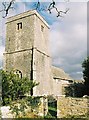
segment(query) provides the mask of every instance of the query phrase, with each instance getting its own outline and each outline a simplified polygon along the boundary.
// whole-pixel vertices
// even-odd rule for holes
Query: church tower
[[[49,32],[49,27],[47,23],[39,14],[36,10],[31,10],[17,15],[12,17],[10,17],[7,19],[6,26],[6,43],[4,57],[5,58],[4,65],[4,69],[8,71],[15,69],[20,70],[22,74],[22,76],[28,76],[30,79],[31,80],[38,82],[40,84],[33,89],[33,94],[34,96],[39,95],[47,95],[52,94],[52,84],[51,65],[51,58],[49,54],[49,42],[48,38]]]

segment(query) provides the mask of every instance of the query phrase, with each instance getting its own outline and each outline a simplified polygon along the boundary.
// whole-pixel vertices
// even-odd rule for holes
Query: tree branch
[[[54,2],[50,3],[49,7],[48,5],[48,10],[51,15],[51,10],[54,9],[55,9],[58,15],[56,16],[59,17],[63,17],[61,14],[61,13],[66,14],[67,14],[68,10],[69,12],[69,8],[65,11],[59,11],[57,7],[54,5],[56,5],[55,1],[51,0]]]
[[[70,10],[68,9],[65,11],[60,10],[60,12],[56,6],[56,2],[53,0],[52,1],[48,6],[48,7],[45,8],[47,9],[41,8],[41,2],[40,4],[39,0],[38,1],[35,7],[37,7],[35,9],[39,11],[47,11],[51,14],[52,13],[52,9],[55,9],[57,13],[57,17],[63,17],[62,14],[68,14],[66,13]],[[0,12],[4,11],[5,12],[5,16],[2,17],[5,18],[7,16],[10,9],[13,9],[12,5],[15,1],[16,0],[11,0],[8,5],[8,7],[6,3],[7,2],[3,2],[2,4],[4,7],[4,9],[2,10],[0,10]]]
[[[5,9],[1,10],[0,11],[1,12],[5,11],[5,16],[2,17],[5,18],[8,14],[9,10],[13,8],[12,5],[13,4],[15,0],[11,0],[8,5],[8,7],[6,3],[7,2],[2,2],[2,4],[4,8]]]

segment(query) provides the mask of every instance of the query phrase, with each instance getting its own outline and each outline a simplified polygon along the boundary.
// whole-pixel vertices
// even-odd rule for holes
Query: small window
[[[41,30],[43,33],[44,29],[44,26],[41,25]]]
[[[22,22],[18,23],[17,24],[17,30],[23,29],[22,28]]]

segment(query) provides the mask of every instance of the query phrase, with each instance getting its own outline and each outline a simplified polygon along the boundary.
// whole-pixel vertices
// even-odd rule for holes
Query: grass
[[[53,111],[56,112],[58,110],[56,108],[50,107],[48,109]]]

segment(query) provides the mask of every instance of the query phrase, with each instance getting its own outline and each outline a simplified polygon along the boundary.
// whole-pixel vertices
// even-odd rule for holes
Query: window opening
[[[22,22],[18,23],[17,24],[17,30],[23,29],[22,28]]]

